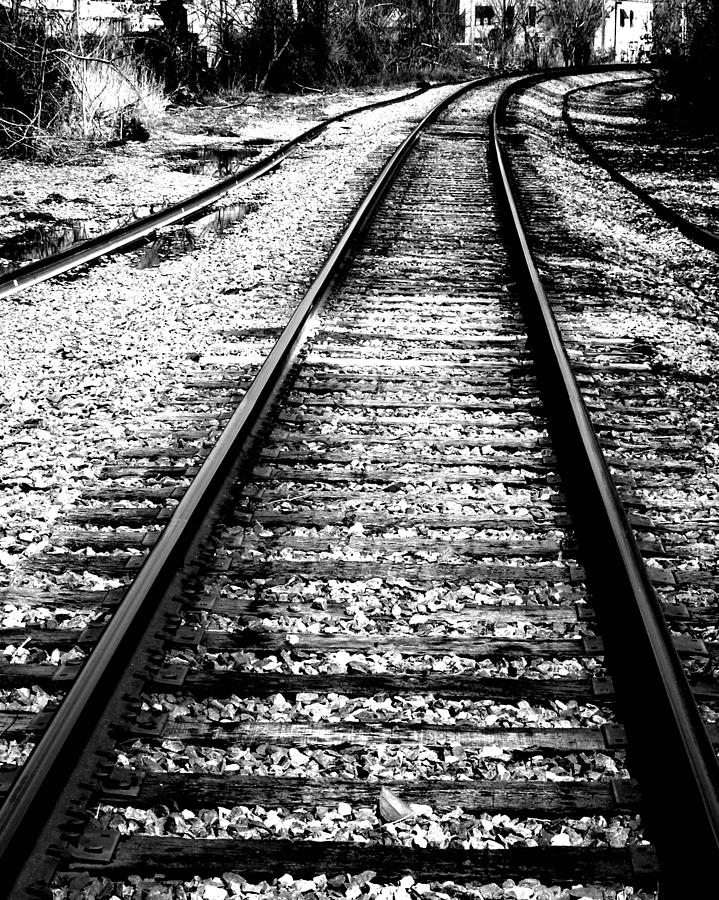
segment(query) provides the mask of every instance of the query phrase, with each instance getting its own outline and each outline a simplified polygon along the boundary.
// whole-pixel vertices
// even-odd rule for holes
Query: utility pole
[[[73,0],[72,16],[71,23],[71,32],[77,44],[79,45],[81,40],[81,0]]]
[[[601,27],[601,42],[602,60],[604,63],[604,55],[606,39],[606,20],[610,14],[607,8],[607,4],[605,0],[603,7],[603,13]]]
[[[475,0],[467,0],[467,15],[469,23],[469,39],[470,53],[471,57],[474,57],[475,51]]]

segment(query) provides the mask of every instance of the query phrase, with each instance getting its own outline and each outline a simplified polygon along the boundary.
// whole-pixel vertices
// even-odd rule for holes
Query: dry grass
[[[168,101],[162,84],[148,69],[128,60],[107,60],[100,58],[81,58],[73,55],[68,57],[68,78],[72,88],[72,104],[75,121],[70,125],[80,128],[83,137],[90,138],[105,136],[117,128],[117,123],[129,116],[133,116],[147,123],[162,113]]]

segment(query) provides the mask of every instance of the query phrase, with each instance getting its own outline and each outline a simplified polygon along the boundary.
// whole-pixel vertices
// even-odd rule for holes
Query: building
[[[522,1],[518,5],[508,0],[483,0],[479,2],[471,0],[460,0],[459,5],[460,20],[463,21],[464,35],[463,43],[468,45],[477,44],[485,40],[504,23],[506,29],[513,32],[523,31],[525,26],[535,30],[537,23],[537,7],[535,3]]]
[[[652,21],[654,4],[653,0],[606,0],[604,21],[595,38],[595,51],[600,58],[609,58],[618,62],[637,62],[651,50]]]
[[[513,43],[519,49],[524,45],[536,49],[552,42],[544,13],[548,0],[463,0],[459,1],[460,18],[463,23],[463,43],[479,54],[497,43],[501,28],[513,36]],[[654,0],[605,0],[605,17],[597,31],[594,42],[595,53],[598,58],[608,61],[636,62],[651,49],[651,35]]]
[[[541,15],[537,0],[477,0],[459,0],[460,31],[463,35],[463,44],[484,63],[490,65],[522,64],[529,59],[538,64],[545,36],[541,24]]]
[[[105,38],[121,35],[129,31],[133,23],[131,15],[117,4],[103,0],[21,0],[19,7],[21,13],[25,12],[41,16],[46,22],[50,33],[67,33],[74,25],[82,36],[90,35]],[[10,8],[11,4],[10,0],[0,0],[0,5]]]

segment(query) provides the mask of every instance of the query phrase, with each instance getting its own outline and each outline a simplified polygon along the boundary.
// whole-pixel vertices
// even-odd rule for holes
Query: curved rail
[[[604,635],[604,642],[628,734],[630,758],[639,776],[651,837],[658,851],[663,899],[686,896],[714,884],[719,864],[719,765],[684,672],[578,386],[558,326],[547,297],[521,219],[508,156],[500,136],[500,121],[511,95],[527,83],[523,81],[510,86],[500,97],[492,115],[490,149],[499,176],[501,200],[507,218],[533,353],[540,359],[548,410],[556,426],[555,436],[560,467],[583,546],[588,548],[587,569]]]
[[[315,138],[329,126],[359,113],[388,106],[415,98],[430,89],[425,87],[401,96],[368,104],[337,114],[312,127],[278,148],[265,158],[249,165],[240,172],[159,211],[95,237],[75,244],[60,252],[17,268],[11,272],[0,276],[0,300],[26,288],[130,246],[158,229],[184,221],[203,211],[234,187],[254,180],[277,168],[301,143]]]
[[[711,231],[695,224],[668,206],[621,173],[593,144],[590,140],[580,133],[573,121],[569,112],[569,104],[572,97],[579,92],[600,87],[606,82],[589,87],[582,87],[569,91],[564,98],[562,110],[562,119],[566,126],[570,137],[596,163],[606,170],[613,181],[630,191],[665,221],[675,227],[685,236],[709,250],[719,253],[719,234]]]
[[[392,154],[288,323],[232,417],[183,498],[68,693],[59,710],[19,774],[6,800],[0,825],[0,896],[20,896],[34,874],[24,870],[18,883],[16,878],[37,837],[38,823],[45,822],[77,762],[80,751],[95,728],[122,672],[128,668],[149,621],[172,585],[180,567],[202,531],[209,511],[239,468],[252,445],[257,430],[300,343],[309,320],[347,264],[359,239],[424,130],[453,102],[467,92],[495,78],[483,78],[463,85],[435,106]]]

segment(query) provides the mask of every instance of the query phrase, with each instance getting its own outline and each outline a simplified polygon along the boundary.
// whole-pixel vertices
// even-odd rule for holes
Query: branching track
[[[0,277],[0,299],[13,295],[29,287],[84,265],[90,264],[110,254],[136,246],[141,241],[150,237],[163,227],[193,220],[212,211],[213,205],[234,187],[247,183],[275,170],[304,142],[314,139],[330,126],[359,113],[400,103],[423,93],[427,88],[420,89],[389,100],[373,102],[330,117],[283,144],[264,158],[246,167],[238,173],[222,179],[215,184],[180,201],[90,239],[81,241],[62,251],[26,264]]]
[[[602,166],[608,172],[612,179],[635,195],[665,221],[677,228],[682,234],[704,247],[715,252],[719,252],[719,234],[699,225],[661,201],[650,192],[642,188],[619,170],[594,144],[590,136],[584,134],[582,130],[577,128],[570,112],[570,108],[573,98],[577,98],[587,91],[596,91],[599,85],[595,85],[590,88],[583,87],[568,91],[564,98],[562,117],[572,138],[592,160]]]
[[[699,889],[717,863],[717,762],[676,655],[705,649],[671,637],[586,414],[593,401],[581,398],[582,365],[570,368],[512,205],[501,138],[488,122],[499,88],[472,84],[426,119],[389,162],[254,381],[237,385],[242,401],[161,535],[134,581],[105,600],[120,606],[82,671],[64,670],[67,698],[9,791],[0,829],[0,877],[8,897],[48,896],[51,884],[73,897],[74,871],[118,881],[134,876],[246,878],[346,878],[371,870],[376,880],[457,881],[476,885],[530,877],[546,884],[655,885],[658,875],[655,843],[667,896],[676,896],[676,881]],[[103,571],[130,577],[128,541],[115,527],[141,524],[148,505],[165,503],[184,453],[181,435],[175,453],[152,449],[109,477],[67,544],[113,549]],[[665,828],[664,798],[693,824],[678,856]],[[663,786],[647,756],[660,745],[680,761],[674,782]],[[73,644],[83,636],[68,631],[51,639]],[[638,662],[631,678],[621,658],[628,653]]]

